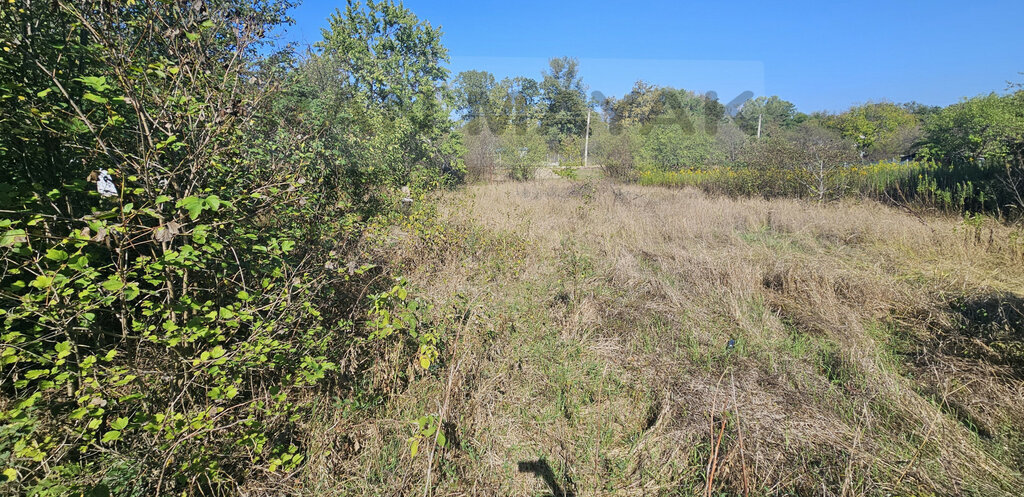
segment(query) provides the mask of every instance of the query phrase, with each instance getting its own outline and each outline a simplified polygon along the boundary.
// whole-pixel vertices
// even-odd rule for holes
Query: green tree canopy
[[[862,158],[875,160],[897,157],[907,152],[913,145],[918,136],[919,118],[906,108],[892,103],[880,102],[856,106],[841,114],[827,118],[823,121],[826,126],[839,132],[844,137],[854,141]]]
[[[345,150],[345,155],[359,159],[343,162],[344,172],[357,188],[356,197],[364,196],[377,184],[407,184],[416,170],[431,172],[460,170],[456,158],[459,140],[453,133],[450,112],[454,106],[454,98],[446,81],[447,50],[441,43],[441,32],[400,4],[370,1],[365,5],[350,0],[344,11],[333,14],[320,42],[315,45],[320,52],[310,57],[296,84],[310,86],[312,103],[308,119],[318,120],[330,133],[322,134],[326,150]]]
[[[479,71],[471,70],[459,73],[452,82],[457,111],[464,122],[479,126],[481,123],[500,122],[499,113],[500,99],[491,100],[498,95],[496,81],[494,75],[486,71]],[[493,125],[490,131],[495,131]]]
[[[586,103],[585,88],[579,73],[578,59],[567,57],[560,57],[549,60],[549,70],[544,73],[540,86],[543,93],[541,98],[545,108],[541,120],[541,127],[545,135],[556,141],[562,136],[573,135],[581,135],[585,132],[588,108]]]
[[[616,127],[635,125],[646,125],[664,113],[666,104],[662,88],[642,81],[637,81],[630,92],[620,99],[610,97],[601,103],[607,120],[611,126]]]
[[[753,135],[757,133],[759,117],[763,128],[767,126],[786,128],[800,123],[800,117],[794,104],[775,96],[759,98],[744,103],[735,119],[736,124],[748,134]]]
[[[1024,157],[1024,89],[1008,95],[993,94],[971,98],[950,106],[940,111],[927,121],[925,132],[927,143],[926,152],[933,157],[949,162],[958,161],[974,161],[980,159],[1000,162],[1010,160],[1020,163]]]

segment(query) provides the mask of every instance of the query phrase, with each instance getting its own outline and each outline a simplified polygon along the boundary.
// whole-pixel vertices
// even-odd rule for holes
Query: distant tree
[[[802,182],[812,196],[822,201],[842,194],[847,187],[841,170],[848,162],[857,159],[854,143],[844,139],[839,133],[821,126],[804,124],[797,128],[790,134],[791,140],[797,150],[798,162],[794,165],[805,173]]]
[[[638,157],[642,167],[659,170],[675,170],[688,167],[704,168],[720,164],[723,158],[721,152],[716,148],[714,138],[702,128],[687,128],[685,124],[669,123],[671,118],[666,116],[665,123],[652,127],[650,132],[642,136]]]
[[[581,136],[570,135],[563,138],[558,150],[558,163],[553,172],[558,175],[567,178],[572,179],[576,179],[576,170],[583,166],[584,139]]]
[[[489,124],[493,132],[495,125],[490,125],[490,121],[496,121],[497,102],[491,99],[495,96],[496,82],[492,73],[472,70],[459,73],[452,82],[452,87],[455,99],[456,110],[462,120],[468,124],[467,129],[468,134],[476,134],[484,124]]]
[[[477,181],[493,179],[494,173],[497,167],[498,150],[501,146],[499,137],[495,136],[487,126],[481,126],[477,133],[467,133],[465,137],[465,146],[466,150],[465,157],[466,172],[468,181]]]
[[[506,168],[509,178],[519,181],[529,180],[535,177],[537,168],[543,165],[547,157],[548,146],[543,136],[535,130],[529,130],[523,133],[516,132],[503,134],[500,139],[499,159]]]
[[[798,114],[795,105],[776,96],[762,97],[746,102],[741,108],[735,119],[736,123],[742,130],[751,135],[756,135],[760,118],[763,133],[763,129],[766,125],[778,128],[788,128],[797,124],[807,116]]]
[[[748,137],[732,120],[727,120],[718,127],[717,131],[714,135],[715,144],[717,149],[722,155],[725,162],[729,164],[738,163],[741,159],[743,151],[749,141]]]
[[[495,109],[492,119],[492,131],[500,134],[512,127],[517,133],[524,133],[529,129],[537,126],[542,113],[540,97],[541,93],[540,85],[536,80],[526,77],[518,77],[514,78],[505,78],[494,86],[490,100],[494,103]]]
[[[634,176],[635,170],[635,160],[641,140],[641,136],[637,127],[633,126],[622,128],[613,134],[610,127],[603,122],[594,127],[594,133],[591,139],[591,156],[594,163],[600,165],[607,176],[619,179],[628,179]]]
[[[576,58],[562,57],[549,60],[549,70],[544,73],[540,87],[542,91],[542,101],[545,107],[541,120],[541,128],[550,141],[559,141],[561,137],[569,135],[582,135],[586,130],[587,106],[584,85],[579,75],[579,66]]]
[[[703,124],[706,132],[713,136],[717,133],[725,117],[725,106],[719,102],[716,95],[711,92],[700,97],[702,108],[702,112]]]
[[[995,93],[965,100],[941,110],[928,121],[925,127],[928,155],[946,162],[986,160],[990,161],[1021,160],[1024,148],[1024,90],[1010,95],[1001,96]]]
[[[646,125],[665,112],[666,104],[663,88],[641,81],[637,81],[630,92],[620,99],[612,97],[607,98],[601,105],[607,120],[615,131],[624,126],[635,125]]]
[[[911,101],[903,104],[899,104],[900,107],[914,115],[923,120],[939,112],[942,108],[938,106],[931,106],[919,103],[915,101]]]
[[[739,157],[739,162],[751,168],[761,170],[783,169],[793,166],[801,160],[800,152],[794,143],[789,140],[780,132],[773,132],[773,128],[759,140],[748,139],[741,151]]]
[[[912,147],[920,135],[918,117],[904,107],[892,103],[880,102],[856,106],[843,113],[824,120],[824,126],[837,131],[844,137],[853,140],[856,144],[861,159],[875,160],[888,159],[902,155]]]
[[[1000,208],[1010,207],[1018,213],[1024,210],[1024,89],[1008,95],[999,95],[994,93],[965,100],[941,110],[929,119],[925,127],[925,143],[922,154],[974,175],[981,173],[983,178],[995,179],[996,187],[989,193],[995,193],[999,198]]]
[[[601,105],[614,133],[630,126],[639,126],[645,135],[658,125],[677,125],[685,134],[700,131],[714,136],[725,115],[725,108],[713,94],[699,95],[691,91],[669,87],[659,87],[638,81],[630,92],[621,99],[608,98]]]

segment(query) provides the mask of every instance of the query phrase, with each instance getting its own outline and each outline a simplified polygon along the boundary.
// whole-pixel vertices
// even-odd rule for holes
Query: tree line
[[[466,164],[471,178],[504,173],[516,179],[530,178],[533,170],[550,159],[557,161],[556,171],[577,167],[587,137],[591,156],[610,176],[659,184],[688,184],[723,193],[770,196],[787,195],[834,198],[853,192],[893,202],[922,202],[949,211],[986,212],[1009,219],[1020,216],[1024,163],[1022,156],[1024,121],[1024,91],[1014,84],[1005,92],[969,98],[944,108],[916,103],[869,102],[838,113],[801,113],[794,104],[778,96],[752,98],[730,110],[712,95],[638,81],[622,98],[587,98],[576,59],[563,57],[552,59],[541,83],[523,76],[499,81],[485,71],[465,71],[452,80],[458,114],[467,140]],[[744,178],[743,182],[725,184],[712,178]],[[530,150],[511,157],[507,150]],[[853,167],[862,178],[851,181]],[[594,116],[587,136],[587,115]],[[905,163],[902,170],[887,164]],[[693,172],[707,173],[697,179]]]

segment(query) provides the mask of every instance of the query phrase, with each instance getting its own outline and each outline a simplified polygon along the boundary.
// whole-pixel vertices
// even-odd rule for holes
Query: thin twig
[[[451,390],[455,375],[465,358],[466,353],[464,350],[459,360],[450,371],[445,391],[444,400],[438,419],[430,454],[428,460],[428,464],[427,475],[424,488],[424,497],[428,497],[431,489],[432,469],[434,457],[437,447],[437,441],[443,428],[444,419],[447,414]],[[456,333],[455,342],[456,348],[460,343],[461,331],[469,326],[474,314],[471,308],[469,315],[459,332]],[[453,349],[453,357],[456,351]]]
[[[710,497],[715,473],[717,467],[719,450],[726,426],[726,420],[723,416],[717,442],[712,453],[711,466],[706,489],[705,496]]]
[[[739,446],[743,479],[744,496],[746,497],[749,493],[749,489],[747,472],[747,468],[745,462],[744,445],[741,424],[740,416],[736,394],[735,382],[733,374],[730,372],[731,381],[732,387],[733,405],[736,416],[737,431],[739,440]]]
[[[933,422],[929,428],[922,442],[917,449],[915,453],[893,485],[893,489],[897,488],[912,466],[922,451],[930,436],[937,422]]]

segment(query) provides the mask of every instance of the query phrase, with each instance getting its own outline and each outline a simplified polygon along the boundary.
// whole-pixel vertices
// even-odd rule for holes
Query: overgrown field
[[[833,114],[804,114],[777,95],[723,105],[714,94],[639,83],[622,99],[587,96],[577,58],[553,57],[539,80],[524,76],[499,80],[485,70],[452,74],[441,30],[393,0],[350,1],[330,15],[311,47],[284,42],[297,3],[291,0],[135,1],[8,0],[0,16],[0,495],[52,496],[517,495],[1024,495],[1024,89],[1019,85],[942,108],[878,101]],[[502,175],[510,183],[473,185]]]
[[[818,204],[799,201],[715,198],[694,190],[555,180],[473,186],[442,198],[436,218],[423,206],[380,247],[403,259],[411,293],[431,305],[423,321],[434,323],[439,353],[428,373],[417,369],[401,354],[378,364],[383,379],[402,368],[413,373],[389,398],[348,399],[321,410],[300,486],[311,494],[366,495],[782,495],[1020,495],[1024,490],[1024,268],[1017,239],[1004,225],[969,226],[955,218],[918,218],[873,202]]]

